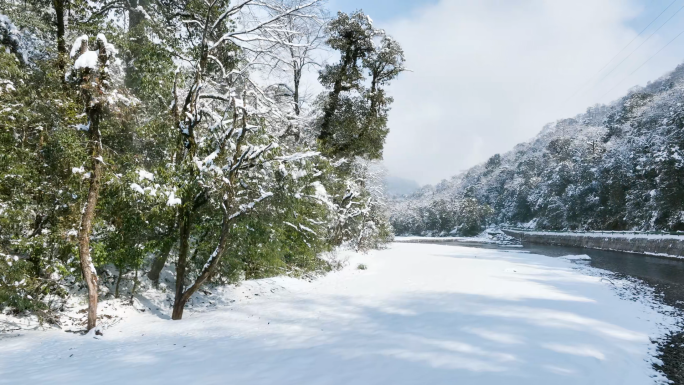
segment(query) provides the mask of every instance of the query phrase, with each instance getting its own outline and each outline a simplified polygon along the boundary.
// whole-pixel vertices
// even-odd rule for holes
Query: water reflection
[[[495,245],[481,245],[468,243],[448,242],[438,242],[441,244],[458,246],[516,251],[526,251],[531,253],[555,257],[586,254],[591,257],[590,266],[638,278],[644,281],[664,295],[663,299],[667,304],[684,309],[684,259],[679,259],[621,252],[569,247],[529,244],[523,244],[523,247],[499,247]]]

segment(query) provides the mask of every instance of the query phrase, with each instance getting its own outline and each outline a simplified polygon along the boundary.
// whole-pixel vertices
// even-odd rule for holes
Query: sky
[[[361,8],[374,19],[376,27],[382,28],[399,41],[405,52],[409,71],[403,74],[388,88],[395,101],[389,116],[390,133],[387,139],[383,161],[390,175],[413,180],[421,184],[433,184],[446,179],[534,137],[546,123],[573,116],[598,103],[607,103],[623,95],[631,88],[662,76],[684,61],[684,34],[667,46],[669,42],[684,30],[684,0],[341,0],[329,0],[330,10],[348,12]],[[665,12],[642,35],[638,34],[666,8]]]

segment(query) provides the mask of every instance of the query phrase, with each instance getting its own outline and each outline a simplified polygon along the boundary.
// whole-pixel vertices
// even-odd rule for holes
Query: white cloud
[[[642,10],[635,2],[623,0],[443,0],[408,17],[382,26],[404,46],[410,72],[402,75],[391,87],[390,93],[395,99],[389,122],[391,130],[385,149],[385,163],[391,174],[427,183],[437,182],[485,160],[495,153],[508,151],[517,143],[530,139],[548,122],[575,115],[598,101],[606,102],[621,95],[631,86],[656,78],[675,66],[679,60],[667,50],[603,99],[598,98],[669,40],[672,36],[655,36],[597,89],[564,102],[615,54],[638,34],[626,24]],[[640,37],[633,46],[639,45]]]

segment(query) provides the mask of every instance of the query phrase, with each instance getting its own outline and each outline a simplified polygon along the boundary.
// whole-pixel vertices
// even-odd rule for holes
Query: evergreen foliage
[[[142,0],[123,2],[30,0],[5,2],[0,20],[0,224],[0,310],[37,313],[48,320],[57,307],[51,299],[66,296],[71,289],[86,288],[89,294],[88,328],[95,327],[97,301],[103,285],[115,274],[114,295],[132,295],[144,273],[156,284],[165,265],[176,270],[176,301],[173,318],[180,319],[187,299],[204,284],[224,284],[284,274],[302,277],[328,271],[334,267],[322,255],[341,245],[363,250],[380,246],[391,238],[377,164],[364,160],[381,158],[390,99],[382,88],[403,69],[401,47],[382,32],[373,28],[363,12],[327,20],[318,1],[281,0],[156,2]],[[357,83],[354,107],[341,115],[336,108],[326,120],[339,140],[333,144],[318,139],[326,104],[311,103],[299,90],[303,68],[315,65],[313,52],[326,37],[329,44],[336,44],[338,27],[353,19],[361,23],[368,51],[355,59],[348,72],[322,71],[321,80],[352,75]],[[292,83],[257,84],[252,75],[269,73],[275,66],[291,73]],[[361,86],[364,68],[374,83],[368,90]]]
[[[320,132],[318,138],[325,154],[332,156],[354,157],[358,156],[370,159],[377,159],[381,158],[384,141],[388,131],[386,126],[388,109],[393,99],[387,97],[383,87],[400,74],[404,69],[404,55],[400,46],[382,30],[375,29],[370,18],[362,12],[358,11],[350,15],[340,12],[337,17],[328,24],[328,43],[332,49],[339,51],[341,58],[339,63],[326,66],[320,73],[319,81],[330,91],[322,96],[319,102],[323,113],[318,122]],[[364,76],[364,70],[368,72],[368,77]]]

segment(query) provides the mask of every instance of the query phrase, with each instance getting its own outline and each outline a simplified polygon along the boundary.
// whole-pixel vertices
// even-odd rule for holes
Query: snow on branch
[[[273,193],[269,192],[265,192],[258,198],[251,202],[250,203],[241,205],[239,210],[235,213],[230,216],[229,219],[230,220],[237,218],[242,215],[253,209],[256,204],[261,202],[264,200],[273,196]]]
[[[230,8],[223,13],[214,23],[211,28],[209,32],[211,32],[217,28],[220,24],[222,22],[227,18],[235,14],[241,10],[243,8],[251,3],[253,3],[253,0],[247,0],[242,3]]]
[[[226,41],[233,39],[243,40],[247,38],[241,37],[241,35],[249,35],[283,18],[300,10],[308,8],[320,2],[322,0],[315,0],[286,10],[274,16],[267,20],[258,23],[254,26],[241,31],[230,32],[223,35],[216,42],[209,44],[209,49],[212,50],[216,48]],[[241,8],[249,4],[264,6],[262,2],[248,0],[244,3],[230,9],[221,16],[217,20],[212,28],[212,31],[226,17],[240,10],[234,10],[234,8],[239,7]]]
[[[277,156],[275,160],[277,160],[285,162],[289,162],[306,159],[321,155],[320,154],[320,152],[314,151],[309,151],[307,152],[302,152],[284,156],[278,157]]]
[[[82,35],[75,40],[72,46],[70,53],[70,58],[74,58],[79,52],[81,48],[84,43],[87,45],[88,41],[88,36],[86,35]]]

